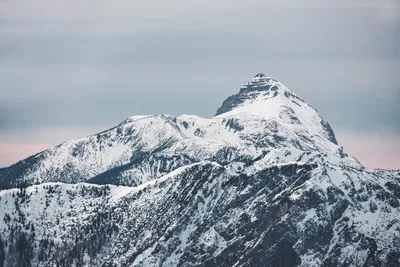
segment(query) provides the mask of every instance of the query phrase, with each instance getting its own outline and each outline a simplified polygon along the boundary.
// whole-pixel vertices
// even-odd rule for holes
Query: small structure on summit
[[[253,81],[255,82],[259,82],[257,81],[263,80],[268,77],[263,73],[258,73],[254,76]]]

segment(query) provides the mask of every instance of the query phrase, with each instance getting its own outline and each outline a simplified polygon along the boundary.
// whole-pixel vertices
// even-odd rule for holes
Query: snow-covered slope
[[[254,164],[235,162],[224,166],[211,162],[201,162],[179,168],[169,174],[134,187],[99,186],[87,184],[43,184],[21,189],[2,190],[0,202],[4,221],[0,228],[1,238],[6,256],[6,266],[15,266],[17,261],[29,262],[34,266],[160,266],[381,266],[398,266],[400,254],[399,239],[400,220],[399,193],[399,173],[391,172],[384,173],[370,170],[360,172],[353,169],[346,169],[332,164],[296,163],[277,164],[255,171]]]
[[[212,119],[189,115],[174,116],[164,115],[130,117],[114,128],[92,136],[66,142],[0,171],[0,188],[23,187],[0,190],[0,266],[286,266],[400,266],[400,172],[369,169],[348,155],[338,146],[332,129],[309,104],[278,82],[259,73],[235,95],[226,99]]]

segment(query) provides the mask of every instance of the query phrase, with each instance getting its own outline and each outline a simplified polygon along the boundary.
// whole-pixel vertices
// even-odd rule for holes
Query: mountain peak
[[[229,97],[225,100],[220,108],[216,111],[216,116],[229,111],[241,105],[245,102],[250,102],[250,100],[255,100],[260,95],[265,96],[262,98],[272,98],[281,95],[288,97],[292,94],[291,91],[282,84],[276,80],[272,78],[267,76],[263,73],[260,72],[255,75],[252,81],[247,83],[242,87],[240,89],[238,93]]]
[[[272,78],[261,72],[259,73],[258,73],[253,77],[252,82],[248,82],[247,85],[247,86],[251,85],[264,84],[270,82],[278,82],[278,81]]]
[[[312,136],[320,135],[337,145],[335,136],[328,123],[324,121],[315,108],[300,97],[295,94],[280,82],[260,72],[255,75],[252,81],[241,87],[238,93],[229,97],[223,102],[221,107],[217,111],[215,116],[219,117],[242,116],[239,114],[245,114],[282,125],[285,129],[291,132],[301,132],[305,130]]]
[[[254,76],[253,81],[255,82],[261,80],[267,79],[268,77],[263,73],[258,73]]]

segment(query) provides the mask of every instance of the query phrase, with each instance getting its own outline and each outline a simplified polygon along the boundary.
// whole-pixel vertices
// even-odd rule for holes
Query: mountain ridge
[[[28,160],[35,161],[49,154],[54,159],[57,153],[60,163],[54,162],[44,163],[36,168],[40,170],[26,170],[24,174],[18,174],[12,179],[16,180],[30,176],[21,183],[33,184],[43,182],[59,181],[61,176],[66,176],[65,171],[69,172],[73,180],[63,180],[64,182],[79,181],[86,181],[110,169],[131,163],[132,151],[148,153],[152,153],[152,145],[159,150],[179,141],[184,148],[189,146],[183,139],[197,143],[194,149],[199,151],[204,150],[204,143],[216,147],[210,151],[203,151],[204,155],[190,155],[191,152],[182,152],[192,158],[197,160],[212,159],[218,152],[218,147],[234,150],[244,146],[248,149],[248,144],[238,145],[243,139],[255,134],[262,135],[268,132],[269,136],[264,136],[264,144],[258,145],[253,141],[251,153],[241,153],[240,157],[247,157],[257,152],[256,146],[274,145],[279,144],[279,140],[288,136],[295,142],[302,143],[296,140],[300,134],[305,139],[312,139],[314,135],[325,137],[330,141],[337,145],[335,136],[329,125],[321,118],[313,107],[290,91],[280,83],[262,74],[257,74],[249,90],[244,93],[242,89],[234,98],[245,96],[250,92],[250,103],[238,102],[228,111],[211,118],[203,118],[192,115],[171,116],[166,114],[150,115],[137,115],[128,118],[116,126],[94,135],[64,142],[59,145],[32,156]],[[79,144],[92,147],[94,157],[89,164],[82,166],[82,160],[88,161],[88,157],[79,159],[81,155]],[[262,105],[254,110],[245,110],[240,114],[228,114],[253,105]],[[264,110],[267,105],[271,104],[271,114],[257,113],[260,109]],[[4,189],[5,185],[4,174],[0,174],[0,184]],[[156,138],[142,133],[146,131],[157,133]],[[309,112],[300,119],[296,116],[305,110]],[[288,97],[294,97],[301,100],[302,106]],[[174,151],[165,151],[169,155],[174,154],[176,149],[185,149],[177,147]],[[38,177],[51,176],[55,178],[42,180]],[[137,135],[133,138],[135,131],[141,131],[141,136]],[[315,142],[302,142],[308,145],[315,145]],[[66,169],[56,165],[64,165],[69,164]],[[110,162],[104,162],[104,158],[112,159]],[[159,144],[151,144],[154,138]],[[330,145],[325,141],[324,149]],[[260,120],[265,122],[260,127],[259,123]],[[250,134],[240,134],[250,130]],[[224,107],[226,100],[218,110]],[[102,149],[108,156],[103,156]],[[11,183],[8,187],[17,186]],[[23,160],[19,165],[24,165]],[[7,169],[12,170],[13,166]],[[285,137],[279,133],[284,133]],[[74,163],[76,157],[78,161]],[[91,167],[86,165],[96,165]],[[148,140],[140,140],[144,138]]]

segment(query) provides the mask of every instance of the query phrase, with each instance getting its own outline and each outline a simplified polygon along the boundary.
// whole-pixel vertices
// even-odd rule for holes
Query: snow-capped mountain
[[[203,118],[191,115],[147,115],[130,117],[115,127],[95,135],[69,141],[0,170],[0,247],[0,266],[379,266],[400,266],[400,172],[376,170],[365,167],[354,158],[347,155],[338,144],[331,128],[309,104],[279,82],[259,73],[236,94],[226,99],[213,118]]]
[[[92,136],[69,141],[38,154],[0,171],[0,186],[5,187],[38,184],[45,182],[63,182],[72,183],[90,181],[117,183],[125,185],[137,185],[165,174],[180,166],[204,160],[211,160],[223,164],[242,159],[250,159],[255,156],[277,148],[288,147],[304,151],[334,151],[338,149],[334,135],[328,123],[324,122],[315,109],[280,83],[259,73],[254,79],[236,94],[226,99],[214,118],[203,118],[191,115],[182,115],[178,117],[163,114],[159,115],[135,116],[128,118],[116,127]],[[119,181],[109,182],[110,175]]]

